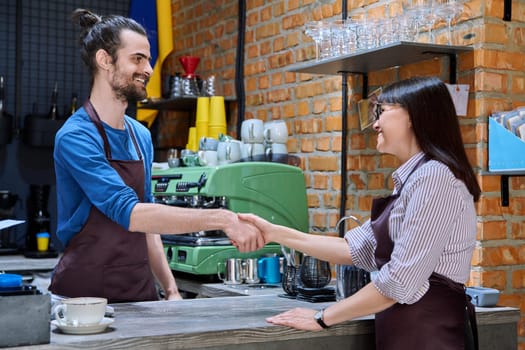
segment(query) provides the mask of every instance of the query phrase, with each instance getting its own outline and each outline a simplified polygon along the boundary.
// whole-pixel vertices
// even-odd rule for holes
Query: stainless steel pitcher
[[[220,280],[222,280],[226,284],[241,284],[243,281],[243,260],[239,258],[230,258],[223,262],[219,262],[218,276]],[[222,272],[221,265],[225,265],[224,274]]]

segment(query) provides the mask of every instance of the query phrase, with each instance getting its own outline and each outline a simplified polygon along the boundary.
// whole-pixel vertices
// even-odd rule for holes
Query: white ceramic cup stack
[[[288,137],[288,129],[286,123],[282,120],[274,120],[276,121],[271,121],[264,124],[264,141],[266,148],[266,156],[267,160],[274,162],[278,162],[287,163],[288,155],[287,145]]]
[[[228,140],[223,141],[219,142],[217,149],[217,157],[218,165],[222,165],[236,162],[241,159],[241,145],[242,145],[241,141],[235,140]]]
[[[261,161],[265,159],[264,134],[264,125],[263,120],[255,119],[244,120],[241,126],[242,153],[242,159],[246,161]]]

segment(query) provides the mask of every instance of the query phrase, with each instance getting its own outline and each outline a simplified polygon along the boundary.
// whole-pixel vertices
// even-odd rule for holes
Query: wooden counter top
[[[51,344],[11,348],[16,349],[151,349],[201,349],[205,348],[222,349],[299,349],[303,350],[323,348],[330,340],[330,349],[373,349],[373,317],[370,316],[344,323],[319,332],[306,332],[266,323],[265,318],[294,307],[303,307],[319,309],[332,303],[311,303],[270,295],[253,296],[189,299],[181,301],[165,301],[119,304],[113,304],[115,311],[115,321],[104,333],[90,335],[65,335],[51,325]],[[496,343],[499,350],[515,349],[517,344],[517,323],[520,314],[518,309],[506,308],[479,308],[477,312],[478,322],[482,339],[482,349],[493,349]]]

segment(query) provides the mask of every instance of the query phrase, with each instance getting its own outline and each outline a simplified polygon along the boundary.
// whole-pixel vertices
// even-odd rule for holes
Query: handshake
[[[253,214],[237,214],[230,225],[224,230],[226,234],[230,239],[235,247],[241,252],[250,252],[258,250],[264,247],[269,242],[276,242],[273,236],[275,236],[273,233],[279,226],[272,224],[265,220]]]

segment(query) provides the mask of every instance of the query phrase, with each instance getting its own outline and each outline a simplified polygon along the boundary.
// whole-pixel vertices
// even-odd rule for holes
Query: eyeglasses
[[[376,121],[379,120],[380,117],[383,112],[383,106],[399,107],[403,107],[402,106],[401,104],[393,103],[382,103],[376,102],[374,105],[373,113]]]

